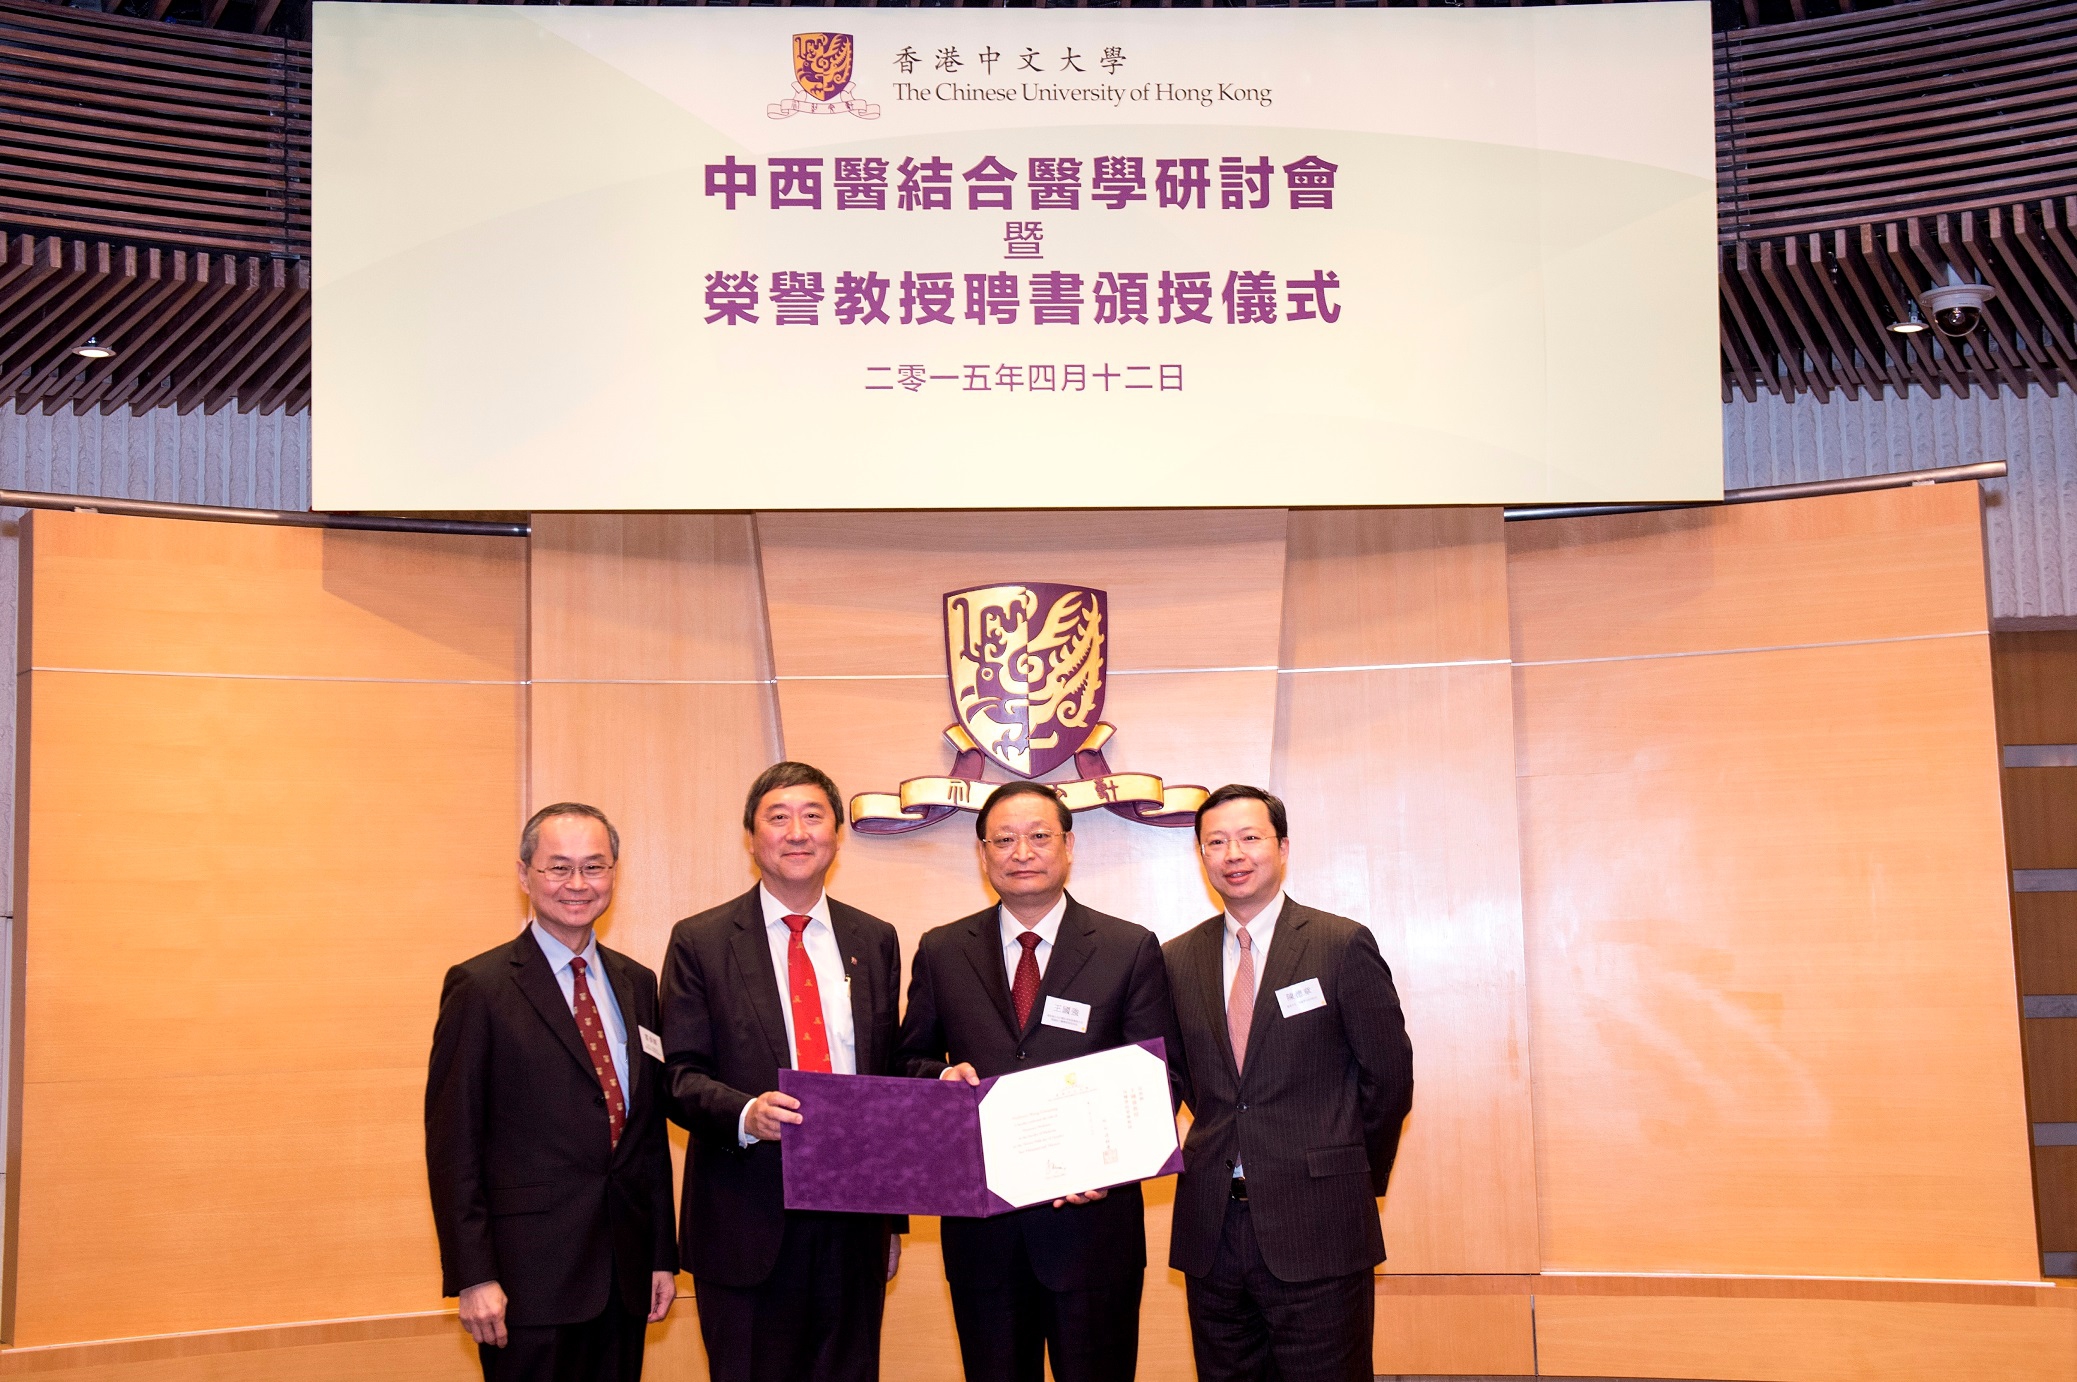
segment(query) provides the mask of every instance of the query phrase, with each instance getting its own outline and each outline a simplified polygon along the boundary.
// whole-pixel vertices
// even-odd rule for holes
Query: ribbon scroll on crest
[[[1071,812],[1101,808],[1136,823],[1169,828],[1187,828],[1193,825],[1196,810],[1208,796],[1207,788],[1195,785],[1167,786],[1158,775],[1112,772],[1100,747],[1116,732],[1111,725],[1098,723],[1074,759],[1080,778],[1041,784],[1051,788]],[[982,780],[986,757],[961,726],[952,726],[944,733],[959,752],[949,775],[907,779],[892,793],[861,793],[851,798],[848,812],[851,826],[860,834],[900,834],[930,826],[959,811],[978,811],[999,782]]]

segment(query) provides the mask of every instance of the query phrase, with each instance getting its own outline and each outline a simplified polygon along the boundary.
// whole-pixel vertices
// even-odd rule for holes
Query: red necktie
[[[1023,949],[1015,972],[1011,991],[1017,1026],[1020,1033],[1026,1025],[1040,988],[1041,978],[1035,953],[1042,937],[1033,930],[1026,929],[1016,937]]]
[[[600,1015],[586,981],[587,961],[581,957],[572,957],[574,1007],[580,1030],[606,1098],[611,1142],[616,1149],[626,1122],[626,1106]]]
[[[796,1070],[829,1073],[833,1071],[816,974],[804,944],[803,931],[813,918],[805,915],[789,914],[783,918],[791,933],[788,951],[788,977],[790,1002],[793,1019]]]

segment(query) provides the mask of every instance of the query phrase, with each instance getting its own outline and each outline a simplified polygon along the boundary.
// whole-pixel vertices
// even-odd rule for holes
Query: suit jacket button
[[[1021,1061],[1026,1059],[1026,1052],[1020,1049],[1017,1054],[1017,1058]]]
[[[1245,1103],[1238,1104],[1238,1111],[1247,1111],[1249,1106]]]

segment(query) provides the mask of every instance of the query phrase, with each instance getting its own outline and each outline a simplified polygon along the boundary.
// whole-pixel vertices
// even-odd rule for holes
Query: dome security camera
[[[1959,340],[1971,335],[1982,325],[1982,307],[1994,294],[1994,289],[1982,284],[1951,284],[1930,289],[1919,295],[1918,299],[1930,316],[1935,329],[1948,338]]]

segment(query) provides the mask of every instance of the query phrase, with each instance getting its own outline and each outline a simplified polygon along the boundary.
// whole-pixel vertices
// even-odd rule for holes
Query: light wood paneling
[[[1539,1298],[1536,1313],[1539,1370],[1545,1375],[1640,1378],[1732,1378],[1763,1382],[1958,1382],[1962,1378],[2001,1382],[2064,1382],[2077,1371],[2077,1311],[2037,1307],[1841,1301],[1589,1297]]]
[[[1388,1375],[1532,1375],[1537,1371],[1532,1304],[1528,1295],[1457,1295],[1379,1296],[1372,1353],[1374,1372]]]
[[[1402,995],[1415,1055],[1416,1096],[1384,1213],[1389,1272],[1528,1272],[1539,1264],[1526,987],[1516,833],[1509,674],[1506,666],[1460,665],[1287,674],[1280,678],[1275,782],[1291,810],[1291,895],[1366,922],[1374,928]],[[1317,666],[1461,662],[1506,656],[1505,549],[1497,510],[1292,514],[1284,654]]]
[[[1280,666],[1287,668],[1352,667],[1505,658],[1509,657],[1505,552],[1499,512],[1490,508],[1302,511],[1291,516]]]
[[[1871,645],[1518,669],[1516,716],[1537,1093],[1539,1183],[1546,1268],[2017,1279],[2037,1275],[2013,1007],[2014,990],[1985,640],[1947,638]],[[1572,646],[1615,647],[1622,620],[1654,618],[1620,603],[1562,613],[1584,628]],[[1899,547],[1942,567],[1941,541],[1975,542],[1974,529],[1944,539],[1938,527]],[[1710,597],[1675,589],[1670,604]]]
[[[752,519],[740,514],[543,514],[535,515],[529,549],[531,559],[533,674],[536,681],[768,680],[770,669]]]
[[[1858,641],[1987,629],[1977,487],[1957,483],[1797,501],[1574,520],[1548,520],[1510,525],[1508,536],[1514,657],[1523,662]]]
[[[1997,714],[2001,744],[2077,744],[2077,631],[1995,634],[1993,648],[1997,686]]]
[[[2077,1146],[2037,1147],[2034,1152],[2041,1242],[2043,1252],[2077,1252]]]
[[[2050,767],[2046,768],[2007,768],[2002,774],[2008,857],[2014,869],[2077,869],[2077,767]]]
[[[2042,1122],[2077,1122],[2077,1018],[2026,1019],[2022,1024],[2026,1052],[2028,1109],[2032,1120]]]
[[[757,774],[779,757],[768,684],[535,684],[531,699],[531,806],[562,800],[586,801],[606,812],[621,833],[622,851],[613,905],[599,927],[603,940],[658,971],[674,922],[741,892],[756,881],[741,822],[744,793]]]
[[[423,1180],[420,1098],[433,1009],[445,967],[512,934],[521,911],[509,864],[518,815],[522,562],[517,546],[150,521],[48,513],[33,520],[29,597],[35,646],[108,673],[31,671],[27,735],[26,1009],[15,1342],[37,1344],[438,1308],[437,1262]],[[111,1262],[150,1288],[110,1290]]]
[[[481,1377],[476,1351],[450,1309],[432,1314],[362,1320],[344,1320],[48,1348],[13,1349],[0,1354],[0,1377],[57,1377],[66,1382],[272,1382],[289,1377],[299,1382],[357,1382],[378,1377],[391,1382],[473,1382]],[[692,1299],[681,1293],[667,1319],[648,1328],[644,1364],[650,1376],[677,1378],[704,1377],[706,1362]]]
[[[2077,994],[2077,893],[2014,893],[2012,899],[2021,989],[2022,994]]]
[[[780,677],[908,675],[942,679],[947,671],[941,594],[985,582],[1054,581],[1105,589],[1112,599],[1107,650],[1112,671],[1169,668],[1262,667],[1275,665],[1284,560],[1283,510],[1058,512],[766,513],[758,515],[776,668]]]
[[[351,532],[46,512],[35,517],[35,619],[26,667],[140,670],[249,676],[515,681],[525,676],[525,550],[518,539]]]

